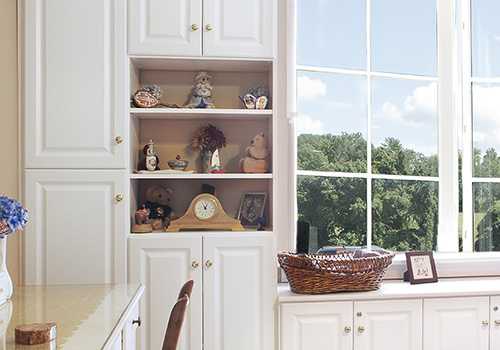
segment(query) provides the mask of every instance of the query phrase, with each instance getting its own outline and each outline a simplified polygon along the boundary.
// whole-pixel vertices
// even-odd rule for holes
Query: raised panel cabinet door
[[[125,187],[127,173],[123,170],[25,170],[24,175],[25,188],[24,199],[25,206],[29,211],[30,218],[24,233],[23,270],[25,284],[82,284],[125,283],[127,279],[126,272],[126,237],[128,218]]]
[[[500,296],[490,297],[490,349],[500,349]]]
[[[489,326],[489,297],[467,297],[465,298],[448,298],[424,299],[424,350],[488,350]]]
[[[25,146],[23,153],[24,168],[125,168],[127,143],[125,123],[129,92],[126,88],[126,6],[124,0],[41,0],[37,1],[19,0],[20,21],[21,83],[21,113]]]
[[[232,233],[208,235],[203,237],[204,325],[204,350],[234,349],[245,350],[265,350],[274,348],[274,306],[276,298],[276,264],[274,252],[274,239],[272,233],[261,234],[256,232],[243,234]]]
[[[141,317],[143,321],[139,331],[141,349],[161,349],[171,309],[176,301],[181,287],[187,280],[194,279],[195,282],[179,342],[178,350],[198,350],[202,348],[202,270],[201,266],[202,250],[201,246],[202,242],[201,236],[197,234],[184,233],[180,234],[132,234],[129,239],[129,282],[145,284],[146,289],[140,303]]]
[[[202,0],[129,0],[129,14],[128,12],[129,24],[128,30],[129,36],[129,54],[134,55],[181,55],[198,56],[202,54]]]
[[[277,19],[276,0],[204,0],[203,5],[204,9],[203,18],[203,54],[207,56],[228,57],[269,58],[274,58]]]
[[[307,303],[285,303],[281,305],[280,323],[281,325],[281,350],[351,350],[353,345],[353,325],[352,320],[353,302],[309,302]]]
[[[354,303],[354,349],[359,350],[422,350],[422,300],[382,300],[380,301],[359,301]]]

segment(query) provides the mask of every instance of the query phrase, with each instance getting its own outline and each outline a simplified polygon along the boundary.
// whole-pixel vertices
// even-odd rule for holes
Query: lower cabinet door
[[[281,350],[349,350],[353,349],[353,340],[352,336],[353,330],[352,320],[353,302],[310,302],[308,303],[284,303],[281,307]]]
[[[489,297],[469,297],[465,298],[446,298],[424,299],[424,312],[425,316],[424,327],[424,350],[488,350],[489,326]],[[498,349],[495,347],[490,347],[490,349]]]
[[[236,349],[241,350],[261,350],[274,349],[274,329],[275,325],[274,310],[274,305],[276,298],[276,271],[275,252],[273,248],[273,233],[262,233],[252,232],[209,235],[203,236],[203,250],[204,336],[204,350]]]
[[[131,235],[129,239],[129,270],[131,282],[144,284],[146,288],[140,303],[142,324],[139,330],[141,349],[161,349],[167,325],[171,310],[177,299],[181,286],[188,280],[193,279],[195,283],[182,329],[178,350],[202,350],[202,286],[201,249],[202,239],[200,234],[181,233],[164,235],[154,234]]]
[[[490,297],[490,349],[500,349],[500,296]]]
[[[422,300],[381,300],[379,301],[362,301],[354,302],[354,349],[359,350],[422,350]]]

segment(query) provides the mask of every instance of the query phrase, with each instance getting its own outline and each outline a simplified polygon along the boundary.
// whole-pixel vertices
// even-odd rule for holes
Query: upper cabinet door
[[[202,0],[129,0],[129,54],[136,54],[167,55],[201,55],[202,51]]]
[[[22,102],[21,107],[25,145],[23,157],[25,168],[126,168],[125,159],[127,139],[125,133],[125,111],[128,106],[126,85],[126,8],[122,0],[45,0],[35,1],[21,0],[19,4],[21,19],[20,23],[21,71]]]
[[[215,57],[272,58],[274,54],[274,47],[276,31],[276,0],[136,0],[129,0],[129,54],[134,55],[200,56]]]
[[[275,0],[204,0],[203,37],[203,54],[208,56],[231,57],[272,58],[276,31],[274,27],[277,26],[275,4]]]

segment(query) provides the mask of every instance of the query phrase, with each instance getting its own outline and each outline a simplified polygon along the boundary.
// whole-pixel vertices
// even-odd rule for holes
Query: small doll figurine
[[[211,82],[212,78],[206,71],[202,71],[197,74],[196,80],[197,84],[194,89],[194,94],[186,108],[215,108],[212,98],[212,89]]]

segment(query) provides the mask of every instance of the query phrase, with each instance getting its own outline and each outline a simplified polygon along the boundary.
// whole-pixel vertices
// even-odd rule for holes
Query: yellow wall
[[[20,199],[19,186],[20,171],[18,137],[17,98],[18,100],[17,69],[17,9],[16,0],[1,0],[0,3],[0,195],[4,194],[11,198]],[[18,285],[20,280],[19,275],[20,271],[19,256],[20,233],[15,233],[8,236],[7,251],[7,267],[13,280],[14,286]]]

